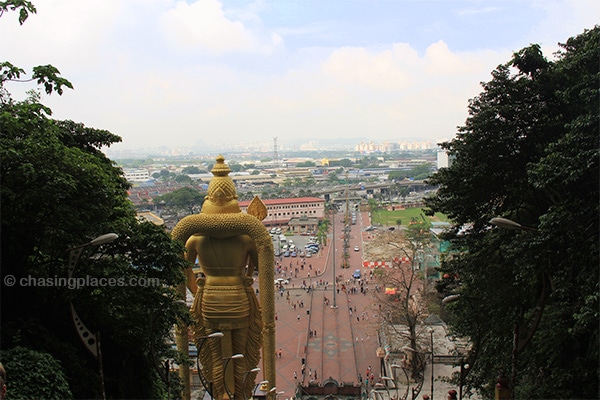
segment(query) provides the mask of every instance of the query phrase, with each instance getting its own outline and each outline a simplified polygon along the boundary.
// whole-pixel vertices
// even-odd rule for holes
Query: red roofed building
[[[262,200],[266,207],[268,212],[267,216],[262,222],[267,226],[278,226],[287,225],[292,220],[297,220],[301,218],[306,218],[318,221],[325,217],[325,200],[317,197],[304,197],[300,198],[293,198]],[[242,212],[247,212],[247,208],[251,201],[241,201],[239,204]]]

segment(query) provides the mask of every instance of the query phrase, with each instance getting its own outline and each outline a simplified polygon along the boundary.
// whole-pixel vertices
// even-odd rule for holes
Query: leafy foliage
[[[61,400],[73,398],[66,379],[63,367],[60,362],[47,353],[35,351],[18,346],[3,352],[2,362],[5,367],[11,373],[8,376],[8,384],[7,399],[28,399],[41,398],[51,400]]]
[[[451,166],[436,173],[428,182],[440,186],[436,195],[426,201],[431,210],[443,212],[454,221],[454,228],[447,238],[451,240],[453,251],[441,265],[446,277],[438,286],[443,295],[460,294],[459,300],[448,305],[455,334],[472,338],[474,345],[470,371],[465,381],[467,387],[490,397],[498,374],[511,376],[516,398],[596,398],[598,386],[598,316],[599,170],[598,133],[600,129],[599,119],[598,60],[600,56],[600,28],[596,27],[566,41],[554,62],[545,59],[538,44],[514,53],[512,60],[493,71],[493,80],[482,84],[484,91],[470,102],[468,119],[453,141],[442,144],[453,160]],[[491,227],[487,222],[499,215],[536,230],[508,231]],[[513,356],[513,335],[517,331],[518,352]]]
[[[86,398],[98,396],[97,365],[79,342],[69,312],[69,301],[73,302],[82,320],[92,332],[101,331],[107,393],[120,398],[156,398],[164,387],[159,381],[155,364],[171,352],[167,340],[174,322],[188,314],[174,302],[175,294],[172,288],[182,281],[183,260],[179,256],[183,250],[181,244],[174,244],[161,226],[138,222],[127,198],[128,185],[120,170],[100,151],[101,147],[121,140],[109,132],[86,127],[82,124],[48,119],[48,109],[38,103],[35,97],[21,103],[3,103],[0,107],[0,124],[3,128],[0,144],[1,165],[2,241],[3,274],[29,284],[3,288],[2,301],[12,306],[2,308],[2,342],[5,349],[18,345],[35,350],[42,349],[69,367],[65,373],[73,395]],[[112,278],[116,284],[86,286],[75,288],[52,284],[60,277],[67,277],[68,249],[107,232],[116,232],[122,239],[113,244],[103,246],[93,258],[91,249],[81,259],[75,277],[102,279]],[[31,284],[35,282],[51,282],[47,284]]]
[[[203,204],[205,194],[203,194],[199,191],[190,187],[184,187],[171,192],[154,198],[155,204],[162,204],[166,209],[170,210],[176,214],[180,212],[187,214],[191,214],[195,211],[198,212]]]
[[[1,327],[3,355],[8,375],[12,377],[9,396],[16,398],[100,398],[100,380],[97,362],[79,342],[70,311],[71,303],[88,329],[100,333],[107,396],[113,398],[161,398],[166,390],[166,378],[159,374],[162,360],[175,357],[169,342],[174,322],[190,317],[186,309],[176,302],[173,288],[183,280],[182,244],[173,243],[163,227],[139,222],[127,197],[129,186],[120,169],[101,152],[102,148],[121,141],[120,137],[105,130],[90,128],[78,122],[51,120],[51,110],[40,102],[40,96],[34,90],[26,101],[16,102],[4,88],[6,81],[19,81],[24,70],[3,61],[0,65],[0,158],[0,185],[2,270],[4,276],[13,276],[17,284],[3,287],[1,294],[3,303]],[[85,249],[73,277],[79,281],[67,281],[70,249],[108,232],[116,232],[120,238],[117,242],[91,250]],[[33,79],[49,93],[54,91],[61,94],[64,87],[72,87],[52,65],[33,67]],[[0,13],[20,9],[20,22],[35,10],[29,1],[0,2]]]
[[[7,0],[5,1],[0,1],[0,17],[7,11],[14,11],[19,10],[19,23],[22,25],[29,16],[29,13],[36,13],[37,11],[33,4],[29,1],[25,0]]]

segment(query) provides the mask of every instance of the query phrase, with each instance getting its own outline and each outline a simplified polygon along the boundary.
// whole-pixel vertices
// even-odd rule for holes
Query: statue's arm
[[[249,269],[248,267],[246,276],[252,277],[254,271],[258,269],[259,262],[258,261],[258,252],[256,244],[254,240],[248,236],[245,236],[245,244],[248,251],[248,263]]]
[[[186,243],[185,248],[186,248],[185,259],[191,263],[185,268],[184,272],[186,281],[186,285],[193,295],[195,295],[198,289],[196,277],[193,271],[193,267],[198,254],[197,248],[198,244],[202,239],[200,236],[191,236]]]

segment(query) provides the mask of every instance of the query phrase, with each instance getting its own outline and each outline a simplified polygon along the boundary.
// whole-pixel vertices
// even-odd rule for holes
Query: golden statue
[[[252,370],[259,364],[261,344],[263,349],[263,360],[262,369],[269,388],[275,387],[274,261],[272,240],[261,221],[266,215],[264,204],[256,197],[248,208],[248,214],[241,213],[234,184],[229,175],[230,169],[220,155],[212,171],[213,175],[201,213],[185,217],[173,228],[172,239],[184,241],[186,250],[185,258],[193,263],[197,260],[205,277],[196,279],[191,267],[186,269],[186,285],[195,296],[191,311],[195,321],[194,337],[199,348],[199,358],[202,365],[202,373],[214,398],[218,400],[232,398],[238,400],[245,400],[251,397],[257,372]],[[252,287],[254,270],[258,268],[260,304]],[[181,326],[177,346],[187,349],[187,336]],[[189,373],[184,370],[182,376],[185,382],[189,382]],[[217,332],[224,334],[221,338],[208,337]],[[185,389],[184,398],[189,396],[189,388]]]

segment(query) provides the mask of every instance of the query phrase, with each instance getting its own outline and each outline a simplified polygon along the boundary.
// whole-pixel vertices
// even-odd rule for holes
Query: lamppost
[[[462,400],[463,394],[463,384],[464,376],[466,375],[465,371],[469,371],[468,370],[471,366],[466,362],[464,358],[461,358],[460,365],[459,387],[459,400]]]
[[[481,341],[481,325],[479,319],[475,318],[477,335],[466,359],[461,357],[460,365],[459,386],[459,400],[462,400],[464,380],[470,371],[471,365],[476,361]],[[453,294],[447,296],[442,299],[442,304],[448,304],[456,302],[460,299],[464,299],[467,303],[471,311],[472,315],[478,315],[478,312],[473,305],[472,300],[482,300],[472,298],[458,294]]]
[[[431,387],[431,399],[433,400],[434,392],[434,379],[435,381],[434,374],[434,329],[429,329],[430,336],[431,340]]]
[[[386,376],[382,376],[382,379],[387,382],[392,382],[393,384],[393,389],[395,390],[396,396],[395,394],[395,399],[398,399],[399,395],[398,388],[398,386],[396,382],[393,378]],[[388,397],[389,395],[389,389],[388,391]],[[387,388],[387,385],[386,386]]]
[[[377,397],[378,395],[380,400],[385,400],[383,393],[382,393],[376,389],[372,389],[371,392],[373,400],[377,400]]]
[[[491,224],[503,229],[514,230],[536,231],[536,228],[522,225],[512,220],[500,217],[495,217],[489,221]]]
[[[517,360],[519,354],[532,338],[541,320],[546,301],[550,293],[551,282],[549,277],[545,271],[542,271],[542,286],[541,293],[536,306],[537,311],[530,316],[528,321],[530,324],[529,329],[524,332],[516,319],[514,323],[513,334],[513,344],[511,360],[511,376],[510,383],[512,386],[512,392],[509,397],[514,397],[514,392],[516,387],[517,371]],[[497,217],[492,219],[488,222],[493,225],[503,229],[512,230],[533,231],[537,231],[537,228],[523,225],[519,223],[506,218]],[[497,393],[497,397],[501,397]]]
[[[205,343],[209,339],[217,338],[221,338],[225,335],[221,332],[215,332],[208,335],[199,338],[199,343],[197,351],[197,356],[196,361],[198,374],[200,381],[206,392],[210,393],[211,400],[213,399],[212,381],[207,384],[206,379],[202,372],[202,368],[200,364],[200,357],[201,351]]]
[[[171,400],[171,392],[170,371],[171,361],[168,359],[164,360],[164,365],[157,361],[156,356],[156,352],[154,346],[154,341],[150,341],[150,354],[154,365],[157,372],[160,376],[163,381],[166,385],[167,389],[167,400]],[[178,305],[187,306],[186,302],[182,299],[178,299],[173,301],[173,303]],[[152,331],[154,327],[154,315],[150,313],[150,330]]]
[[[101,393],[102,399],[106,399],[101,349],[100,344],[100,332],[92,333],[83,323],[76,312],[73,305],[72,300],[70,300],[70,307],[72,319],[77,332],[82,342],[88,350],[96,359],[98,363]],[[109,233],[97,237],[89,242],[69,249],[68,280],[71,281],[75,269],[82,253],[84,249],[90,246],[98,246],[104,244],[111,243],[119,237],[116,233]]]
[[[243,390],[245,391],[246,384],[248,376],[252,373],[256,373],[260,371],[261,370],[259,367],[255,367],[249,371],[245,372],[243,376],[242,385]],[[245,399],[245,393],[243,393],[244,397]]]
[[[332,308],[337,308],[336,297],[337,284],[336,269],[336,261],[335,254],[336,250],[335,245],[335,212],[336,212],[334,203],[332,203],[333,207],[330,209],[332,214],[332,261],[333,283],[333,301]]]
[[[387,387],[388,386],[381,383],[376,383],[375,386],[375,390],[383,388],[386,390],[388,397],[389,400],[391,397],[389,391]],[[383,380],[383,377],[382,378]]]
[[[244,354],[235,354],[231,356],[224,358],[223,374],[224,386],[226,392],[230,400],[234,398],[228,387],[227,380],[227,369],[229,362],[233,359],[240,359],[244,358]]]

